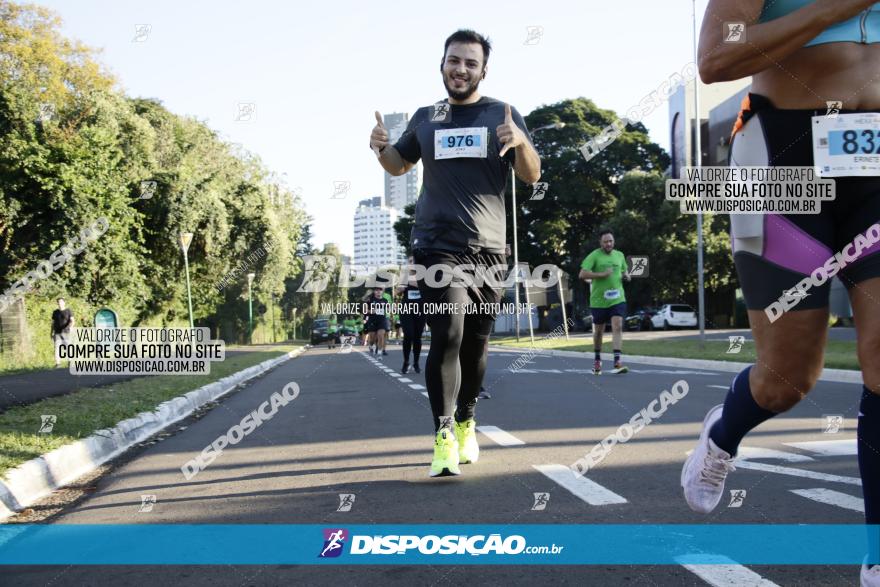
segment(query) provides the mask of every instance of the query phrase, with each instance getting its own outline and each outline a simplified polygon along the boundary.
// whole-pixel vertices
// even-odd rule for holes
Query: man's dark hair
[[[483,67],[487,64],[491,50],[491,44],[489,39],[470,29],[459,29],[446,39],[444,47],[444,60],[449,46],[453,43],[463,43],[468,44],[475,43],[482,45],[483,55]]]
[[[601,239],[604,235],[609,234],[613,237],[614,235],[612,230],[607,228],[606,229],[602,229],[599,233],[598,238]]]
[[[56,302],[61,301],[66,301],[65,298],[61,297],[60,297],[56,299]]]

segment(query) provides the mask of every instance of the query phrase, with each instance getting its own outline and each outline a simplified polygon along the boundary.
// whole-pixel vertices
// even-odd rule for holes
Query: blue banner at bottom
[[[718,564],[803,565],[860,564],[870,549],[870,563],[880,563],[880,526],[846,525],[396,525],[89,525],[59,524],[51,525],[0,525],[0,565],[149,565],[372,564],[442,564],[611,565]]]

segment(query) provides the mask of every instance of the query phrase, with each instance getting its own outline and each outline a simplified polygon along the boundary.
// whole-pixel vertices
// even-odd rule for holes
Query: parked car
[[[339,343],[339,334],[335,325],[331,325],[328,319],[319,318],[313,321],[310,339],[312,346],[326,342],[330,348]]]
[[[651,318],[652,326],[655,328],[667,330],[673,328],[693,328],[697,326],[697,319],[695,310],[690,305],[680,304],[666,304]]]
[[[588,309],[587,312],[575,318],[574,330],[581,330],[585,332],[593,332],[593,322],[592,315]]]
[[[653,330],[653,325],[651,319],[657,312],[657,310],[652,308],[644,308],[637,311],[633,314],[625,318],[624,323],[624,330],[634,330],[638,331]]]

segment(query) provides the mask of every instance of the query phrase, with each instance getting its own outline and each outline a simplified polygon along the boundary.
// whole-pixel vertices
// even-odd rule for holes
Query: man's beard
[[[465,100],[472,96],[477,90],[481,79],[478,79],[474,82],[470,83],[462,90],[456,90],[450,85],[452,77],[444,75],[444,84],[450,98],[461,101]]]

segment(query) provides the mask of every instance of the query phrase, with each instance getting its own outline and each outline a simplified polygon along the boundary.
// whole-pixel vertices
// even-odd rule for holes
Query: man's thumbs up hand
[[[372,130],[370,140],[370,146],[378,157],[383,149],[389,145],[389,135],[382,118],[380,112],[376,111],[375,116],[377,123]]]
[[[503,146],[498,155],[502,157],[506,154],[508,150],[524,143],[525,140],[524,135],[514,122],[512,116],[510,104],[506,104],[504,122],[496,127],[496,135]]]

